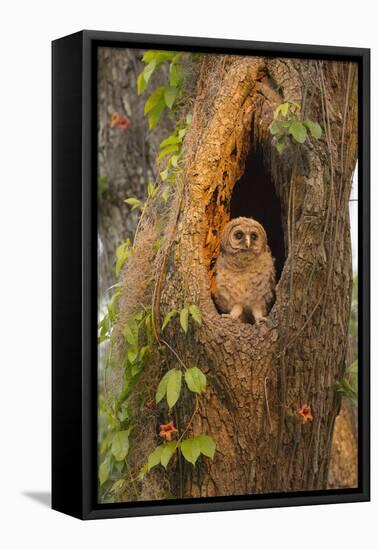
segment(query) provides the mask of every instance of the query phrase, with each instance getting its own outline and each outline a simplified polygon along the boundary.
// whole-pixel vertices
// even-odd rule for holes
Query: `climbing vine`
[[[320,139],[322,135],[322,130],[319,124],[313,121],[308,118],[302,119],[301,116],[302,107],[300,103],[296,101],[286,101],[279,105],[274,112],[274,119],[270,127],[270,131],[274,138],[274,143],[278,153],[282,153],[291,143],[297,143],[302,144],[311,137],[315,139]]]
[[[217,448],[212,438],[205,434],[189,437],[192,422],[198,410],[198,400],[207,388],[207,377],[197,366],[187,365],[168,341],[169,337],[165,333],[165,339],[159,337],[154,325],[152,304],[144,304],[126,320],[121,331],[125,350],[122,361],[123,379],[122,388],[117,397],[112,399],[105,390],[99,397],[99,427],[101,443],[99,447],[99,480],[100,496],[104,502],[117,499],[129,487],[138,499],[137,485],[151,469],[160,466],[166,468],[174,455],[179,453],[186,461],[194,466],[201,455],[212,460]],[[147,93],[152,75],[161,67],[168,64],[167,83],[152,90],[145,103],[144,110],[150,130],[155,127],[165,111],[171,116],[178,116],[173,133],[160,142],[157,160],[159,177],[157,182],[148,182],[147,195],[145,202],[133,197],[126,197],[125,202],[132,210],[141,210],[133,244],[129,238],[116,249],[115,274],[119,279],[134,253],[136,240],[140,224],[150,204],[160,201],[164,204],[168,201],[182,165],[184,139],[192,121],[191,113],[180,114],[176,106],[183,93],[183,53],[148,50],[143,57],[144,68],[138,77],[138,95]],[[194,397],[194,408],[191,419],[182,427],[172,419],[165,424],[159,424],[159,437],[164,441],[148,453],[144,464],[138,472],[131,470],[128,457],[133,444],[134,420],[130,412],[129,401],[143,370],[152,360],[165,363],[163,352],[166,348],[175,355],[178,365],[166,371],[158,383],[153,404],[149,398],[142,399],[141,406],[164,408],[166,417],[173,417],[175,409],[181,399],[184,385]],[[108,343],[107,368],[113,368],[115,361],[113,350],[115,326],[118,320],[118,300],[121,293],[120,284],[116,284],[112,298],[107,305],[105,314],[99,322],[98,344]],[[187,336],[192,322],[194,329],[202,323],[201,311],[196,304],[184,303],[182,308],[168,312],[160,324],[159,333],[163,334],[169,325],[177,324]],[[163,244],[161,237],[154,242],[154,255],[159,254]],[[115,123],[112,116],[111,127]]]

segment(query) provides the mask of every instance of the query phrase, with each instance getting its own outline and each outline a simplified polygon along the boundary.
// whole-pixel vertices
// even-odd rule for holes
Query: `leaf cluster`
[[[348,399],[356,406],[358,402],[358,360],[355,360],[352,364],[347,370],[346,375],[342,380],[336,382],[333,387],[336,392],[344,396]]]
[[[149,455],[147,463],[144,465],[139,474],[139,478],[142,479],[146,473],[156,466],[160,465],[167,468],[169,462],[176,451],[180,451],[185,460],[195,466],[196,462],[201,454],[213,460],[216,449],[216,446],[213,439],[209,436],[205,435],[198,435],[198,436],[180,441],[171,441],[157,447]]]
[[[157,87],[151,94],[145,104],[144,110],[144,114],[148,115],[149,127],[151,129],[155,127],[165,109],[172,111],[176,101],[182,95],[183,79],[184,81],[181,63],[182,52],[153,50],[148,50],[143,57],[143,62],[145,63],[145,67],[138,77],[137,83],[139,96],[144,93],[152,76],[157,69],[165,64],[169,64],[169,76],[167,85]]]
[[[307,118],[302,120],[301,115],[301,106],[298,102],[292,101],[287,101],[279,105],[274,112],[274,119],[270,127],[270,132],[275,138],[275,146],[280,155],[285,148],[291,144],[291,142],[302,144],[311,137],[318,140],[322,135],[322,130],[319,124]]]
[[[122,490],[123,485],[120,480],[120,475],[127,482],[125,478],[129,477],[127,458],[130,446],[130,439],[132,428],[129,417],[128,400],[142,370],[149,360],[154,349],[154,340],[152,327],[151,312],[143,309],[126,321],[122,333],[125,341],[126,351],[123,366],[124,373],[122,391],[110,404],[103,396],[100,401],[99,414],[99,423],[101,442],[99,448],[100,462],[98,475],[100,487],[105,487],[104,491]],[[111,483],[115,480],[121,482],[111,487]]]
[[[156,403],[160,403],[165,396],[166,398],[169,409],[173,409],[179,398],[181,393],[183,374],[182,370],[178,368],[173,368],[168,371],[159,382],[156,393]],[[186,369],[184,373],[184,379],[189,390],[194,393],[200,394],[206,390],[206,377],[198,367],[192,367]]]
[[[164,317],[162,325],[162,333],[166,327],[169,323],[175,316],[179,316],[180,325],[183,331],[187,334],[189,326],[189,319],[192,318],[194,322],[200,325],[202,322],[202,318],[201,311],[197,305],[191,303],[191,305],[183,307],[180,311],[176,310],[171,311]]]

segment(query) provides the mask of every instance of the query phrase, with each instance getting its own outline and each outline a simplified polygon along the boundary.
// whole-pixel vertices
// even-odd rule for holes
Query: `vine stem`
[[[195,401],[195,405],[193,413],[187,425],[187,426],[177,441],[177,445],[181,442],[184,436],[188,431],[191,426],[195,416],[197,414],[199,406],[199,400],[197,395],[196,394]]]
[[[152,324],[154,335],[158,343],[166,346],[176,358],[184,369],[187,369],[187,367],[176,351],[174,349],[167,341],[160,336],[160,327],[158,328],[157,322],[159,318],[160,300],[161,290],[163,283],[164,268],[167,261],[168,256],[174,236],[179,218],[182,201],[182,193],[179,199],[174,223],[165,249],[158,280],[154,288],[152,302]]]
[[[302,326],[292,338],[288,341],[279,355],[280,356],[286,353],[288,349],[293,345],[312,319],[321,302],[324,297],[324,293],[321,293],[314,307]],[[331,171],[331,178],[333,178],[333,162],[331,156],[331,148],[329,140],[327,121],[328,113],[326,113],[327,106],[324,103],[324,96],[325,92],[322,85],[321,80],[319,75],[319,79],[320,84],[322,112],[323,116],[323,121],[330,159]],[[322,234],[320,246],[323,246],[327,230],[328,229],[331,212],[331,206],[332,202],[330,199],[328,203],[326,219],[323,232]],[[304,294],[306,296],[312,282],[316,266],[316,263],[314,263]],[[316,61],[316,69],[319,74],[320,69]]]
[[[159,342],[164,344],[174,355],[186,371],[187,369],[187,367],[178,354],[172,346],[165,340],[159,337]]]
[[[154,288],[152,302],[152,312],[153,330],[157,341],[160,342],[160,336],[159,334],[160,330],[157,325],[157,321],[159,318],[159,312],[161,289],[163,282],[164,269],[175,233],[180,213],[181,206],[182,202],[182,195],[178,202],[177,210],[173,226],[169,236],[167,244],[165,249],[161,267],[159,275],[158,280]]]
[[[125,461],[130,478],[137,501],[138,499],[138,492],[135,483],[135,479],[134,479],[131,471],[130,466],[127,460],[125,458]]]

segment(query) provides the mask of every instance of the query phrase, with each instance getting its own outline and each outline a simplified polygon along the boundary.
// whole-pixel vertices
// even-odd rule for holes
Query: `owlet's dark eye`
[[[241,231],[237,231],[235,234],[235,238],[238,240],[241,240],[243,236],[243,233]]]
[[[257,233],[253,232],[252,234],[251,232],[251,236],[252,240],[256,241],[258,238],[258,237]]]

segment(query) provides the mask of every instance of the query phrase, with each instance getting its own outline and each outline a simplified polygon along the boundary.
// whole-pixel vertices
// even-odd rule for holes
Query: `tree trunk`
[[[353,64],[228,56],[207,59],[204,63],[195,106],[192,129],[186,143],[187,152],[178,220],[173,241],[168,243],[171,252],[161,298],[163,311],[198,302],[204,317],[197,343],[176,333],[175,346],[187,363],[196,364],[206,372],[210,384],[194,419],[193,432],[210,434],[217,443],[216,458],[186,472],[184,495],[197,497],[262,493],[326,488],[333,430],[340,403],[333,389],[334,384],[344,373],[349,318],[352,277],[348,203],[357,152],[357,93],[356,68]],[[248,156],[258,149],[262,152],[265,168],[273,182],[280,202],[281,218],[276,218],[276,233],[283,231],[285,263],[276,290],[276,302],[266,323],[256,325],[244,324],[220,316],[212,300],[213,268],[219,248],[220,235],[229,218],[234,186],[243,176]],[[306,117],[319,122],[324,129],[323,139],[291,147],[280,156],[273,146],[269,128],[276,106],[286,100],[300,100]],[[254,182],[254,161],[250,184],[251,211],[259,219],[260,182]],[[313,421],[303,423],[298,411],[305,403],[311,407]]]
[[[163,371],[178,365],[177,354],[186,365],[197,366],[207,375],[207,391],[197,402],[193,419],[194,397],[190,392],[176,411],[175,424],[181,429],[189,423],[188,435],[208,434],[215,440],[217,449],[214,460],[200,458],[194,467],[177,459],[169,465],[167,478],[162,470],[150,472],[143,483],[142,498],[157,498],[157,485],[167,494],[167,480],[172,494],[178,497],[203,497],[326,489],[333,431],[341,401],[332,386],[342,378],[345,370],[352,281],[352,268],[348,204],[353,172],[357,158],[357,69],[354,64],[306,60],[233,56],[205,56],[201,68],[191,128],[185,139],[184,167],[177,181],[153,295],[156,331],[167,311],[198,303],[202,313],[202,325],[183,334],[169,325],[164,334],[175,354],[168,351]],[[214,288],[214,269],[223,228],[230,218],[240,215],[251,216],[264,224],[277,262],[276,301],[265,323],[247,324],[220,316],[212,299]],[[277,152],[269,129],[275,108],[287,100],[302,102],[302,116],[320,123],[324,131],[321,140],[309,139],[302,145],[291,144],[281,155]],[[158,445],[157,426],[165,417],[148,413],[154,428],[150,431],[151,449]],[[306,419],[298,412],[304,404],[310,408],[312,418]]]

